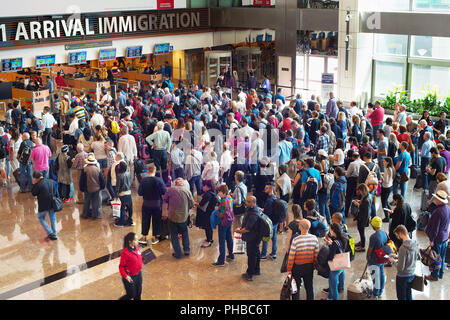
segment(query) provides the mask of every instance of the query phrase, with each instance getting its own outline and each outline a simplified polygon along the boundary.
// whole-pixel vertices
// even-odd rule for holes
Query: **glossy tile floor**
[[[13,184],[0,189],[0,198],[2,217],[0,221],[0,259],[1,263],[0,288],[0,299],[69,299],[73,300],[116,299],[125,293],[118,270],[119,258],[114,258],[87,269],[85,263],[95,259],[116,253],[121,250],[124,235],[132,230],[140,235],[141,225],[141,209],[142,199],[138,197],[136,187],[133,190],[133,201],[135,226],[120,228],[115,227],[111,220],[111,208],[104,206],[101,221],[79,219],[82,205],[72,204],[64,204],[64,209],[57,214],[58,240],[53,242],[44,241],[45,234],[37,218],[37,202],[29,193],[21,194],[17,185]],[[243,299],[247,300],[260,299],[279,299],[280,291],[285,275],[279,272],[283,255],[286,249],[287,233],[278,235],[278,260],[261,261],[261,276],[257,276],[252,283],[241,278],[241,274],[246,271],[247,255],[237,255],[236,259],[222,268],[211,267],[218,255],[217,232],[214,233],[214,243],[212,247],[204,249],[200,248],[205,237],[204,231],[194,227],[189,232],[191,247],[191,256],[178,260],[173,258],[169,240],[164,241],[152,246],[157,258],[143,267],[143,299]],[[423,293],[413,291],[414,299],[450,300],[450,291],[446,289],[450,278],[447,272],[442,280],[429,284]],[[362,274],[365,263],[365,253],[357,253],[351,269],[346,272],[345,287]],[[386,287],[382,299],[396,300],[395,283],[395,268],[386,268]],[[328,280],[314,274],[314,288],[317,300],[327,296],[320,289],[328,287]],[[420,192],[412,192],[413,183],[409,182],[407,198],[416,214],[419,204]],[[414,237],[421,243],[421,247],[427,246],[428,240],[423,232],[415,232]],[[347,221],[351,233],[358,242],[359,238],[354,221]],[[379,215],[383,215],[378,199],[377,206]],[[374,232],[367,227],[366,238]],[[305,290],[301,288],[301,299],[305,299]],[[57,277],[66,270],[67,276]],[[386,231],[389,225],[384,222],[383,226]],[[346,292],[339,298],[346,299]]]

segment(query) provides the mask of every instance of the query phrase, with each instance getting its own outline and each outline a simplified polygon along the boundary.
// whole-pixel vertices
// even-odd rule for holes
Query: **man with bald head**
[[[307,300],[314,300],[313,279],[314,266],[316,265],[319,248],[319,243],[317,237],[308,233],[311,226],[310,220],[302,219],[299,223],[299,227],[301,234],[293,239],[289,253],[289,257],[287,267],[288,274],[292,274],[298,286],[300,286],[303,280],[307,296]],[[299,300],[300,289],[296,294],[293,294],[293,300]]]
[[[261,222],[259,217],[261,210],[256,204],[256,196],[247,196],[246,201],[247,209],[242,222],[242,227],[235,230],[235,232],[242,234],[242,240],[246,241],[247,245],[248,267],[246,273],[242,274],[243,278],[249,281],[253,281],[253,275],[260,275],[260,252],[259,248],[262,237],[259,233],[259,225]]]

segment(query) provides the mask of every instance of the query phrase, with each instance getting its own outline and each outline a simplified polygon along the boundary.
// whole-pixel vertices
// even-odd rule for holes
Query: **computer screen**
[[[111,49],[106,49],[100,50],[99,55],[99,59],[100,61],[104,61],[115,60],[116,58],[116,48],[109,48]]]
[[[43,56],[37,56],[36,59],[36,69],[48,68],[51,67],[55,66],[55,55],[47,55]]]
[[[168,43],[164,43],[166,44],[155,44],[155,48],[154,53],[156,55],[169,54],[170,52],[170,44]]]
[[[2,62],[2,67],[1,72],[13,72],[22,70],[22,58],[16,58],[12,59],[3,59]]]
[[[85,51],[81,51],[83,52],[75,52],[69,53],[69,65],[76,65],[85,64],[86,62],[87,56],[87,52]]]
[[[126,57],[129,58],[140,58],[142,55],[143,46],[138,46],[134,47],[129,47],[127,48]]]

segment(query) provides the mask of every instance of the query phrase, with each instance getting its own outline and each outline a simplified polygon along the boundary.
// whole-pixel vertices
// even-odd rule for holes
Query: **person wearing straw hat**
[[[100,219],[100,190],[105,189],[105,179],[103,174],[99,167],[98,163],[93,153],[89,153],[86,160],[86,164],[81,173],[79,185],[80,191],[84,192],[85,196],[85,201],[83,206],[83,210],[82,217],[85,218]],[[92,211],[90,211],[91,203],[92,205]]]
[[[445,259],[447,243],[449,234],[450,218],[450,211],[448,195],[444,190],[440,190],[432,195],[432,199],[435,205],[437,206],[432,213],[426,229],[425,231],[430,241],[430,245],[440,256],[443,262]],[[425,277],[427,280],[436,281],[443,278],[444,270],[444,263],[441,263],[441,269],[433,270],[431,274]]]

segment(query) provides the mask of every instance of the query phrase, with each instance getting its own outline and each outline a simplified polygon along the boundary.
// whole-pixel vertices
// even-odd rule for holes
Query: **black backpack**
[[[6,158],[9,154],[8,150],[7,149],[7,141],[5,137],[5,136],[1,137],[0,138],[0,159],[2,159]]]
[[[28,164],[30,156],[32,151],[32,147],[26,144],[24,144],[24,146],[22,150],[21,154],[20,154],[18,159],[21,164],[26,165]]]
[[[281,199],[277,198],[273,201],[272,213],[273,221],[274,219],[273,223],[279,223],[285,221],[287,216],[288,206],[287,202]]]
[[[305,171],[308,176],[307,182],[306,183],[306,187],[303,193],[302,198],[305,199],[315,199],[317,195],[318,191],[318,182],[316,178],[310,175],[310,174],[307,168]]]

